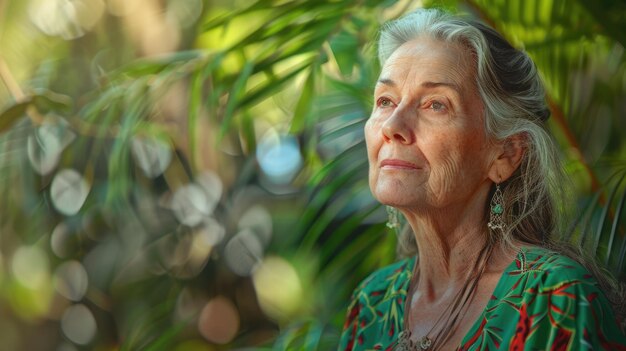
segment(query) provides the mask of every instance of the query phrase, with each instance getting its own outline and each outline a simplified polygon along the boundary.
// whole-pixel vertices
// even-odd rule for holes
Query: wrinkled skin
[[[370,187],[375,197],[381,202],[407,211],[419,213],[455,210],[464,207],[476,197],[485,199],[490,185],[489,172],[496,154],[485,133],[482,102],[476,88],[474,63],[468,51],[459,45],[428,39],[417,39],[405,44],[395,51],[384,65],[374,95],[374,108],[365,128],[365,132],[370,169],[369,174]]]

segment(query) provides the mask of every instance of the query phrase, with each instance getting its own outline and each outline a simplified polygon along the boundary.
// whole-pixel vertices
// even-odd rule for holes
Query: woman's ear
[[[491,180],[496,183],[500,183],[510,178],[520,165],[526,150],[526,135],[520,133],[507,138],[496,147],[498,153],[489,170],[488,175]]]

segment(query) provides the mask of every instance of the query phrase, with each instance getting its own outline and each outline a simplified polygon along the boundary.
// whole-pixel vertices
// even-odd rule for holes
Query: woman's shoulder
[[[547,248],[539,247],[523,247],[518,253],[513,263],[508,271],[508,275],[517,275],[521,274],[530,275],[536,278],[543,284],[553,284],[561,282],[574,281],[579,281],[594,285],[598,284],[592,273],[579,262],[569,257],[564,254]]]
[[[369,275],[359,284],[355,290],[355,294],[375,295],[379,295],[383,293],[396,292],[401,292],[405,290],[408,281],[410,280],[415,262],[415,257],[403,259],[378,269]]]
[[[516,257],[503,274],[500,281],[493,294],[492,304],[510,303],[519,311],[523,309],[534,310],[538,313],[551,306],[560,305],[563,313],[571,313],[584,307],[593,309],[610,310],[609,304],[606,295],[595,276],[578,261],[562,253],[542,247],[525,247],[520,249]]]
[[[393,263],[377,270],[367,276],[355,289],[349,307],[339,347],[340,350],[366,350],[378,349],[384,344],[391,344],[396,332],[402,327],[404,302],[406,298],[406,293],[416,258],[408,258]]]
[[[624,346],[626,341],[608,301],[597,280],[582,264],[562,253],[539,247],[525,247],[520,249],[515,258],[503,275],[484,313],[484,323],[471,332],[470,336],[480,336],[487,330],[498,334],[498,342],[493,344],[496,349],[552,349],[552,345],[559,345],[565,350],[591,349],[596,350],[626,350]]]

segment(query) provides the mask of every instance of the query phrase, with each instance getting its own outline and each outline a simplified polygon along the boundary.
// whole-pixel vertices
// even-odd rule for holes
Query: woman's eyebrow
[[[460,88],[457,84],[445,82],[438,82],[426,81],[421,84],[422,87],[428,88],[432,88],[441,87],[441,86],[450,88],[455,91],[459,94],[461,93],[461,89]]]
[[[380,84],[387,85],[393,87],[397,86],[396,85],[395,81],[391,80],[393,79],[385,78],[380,78],[377,83]]]
[[[459,94],[461,94],[461,89],[457,84],[446,82],[441,82],[425,81],[420,84],[421,87],[428,88],[436,88],[441,86],[450,88],[455,91]],[[380,78],[377,82],[377,84],[381,84],[386,85],[392,87],[396,87],[397,85],[395,81],[389,78]]]

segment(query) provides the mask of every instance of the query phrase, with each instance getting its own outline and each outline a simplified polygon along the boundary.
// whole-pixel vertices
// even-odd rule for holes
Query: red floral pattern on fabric
[[[584,268],[572,260],[559,254],[540,248],[527,248],[522,250],[504,272],[490,300],[480,316],[463,339],[457,349],[463,351],[486,350],[549,350],[554,351],[585,350],[611,350],[626,351],[626,338],[620,330],[606,297],[599,289],[595,280]],[[403,330],[404,302],[415,258],[401,261],[380,270],[368,277],[355,292],[347,316],[338,351],[392,350],[399,333]]]
[[[519,351],[523,350],[527,339],[530,333],[532,322],[530,317],[527,312],[527,305],[523,304],[518,310],[519,314],[519,318],[515,330],[515,334],[509,346],[509,349],[515,351]]]

